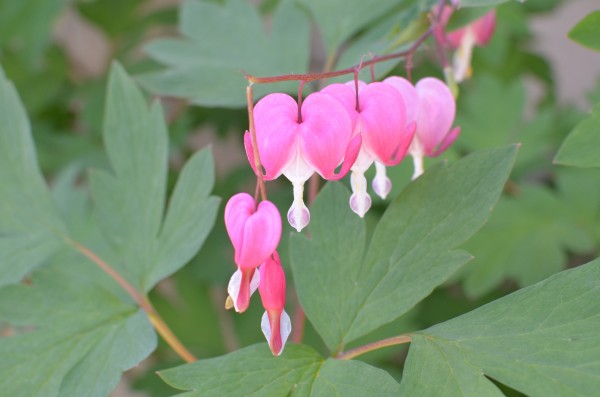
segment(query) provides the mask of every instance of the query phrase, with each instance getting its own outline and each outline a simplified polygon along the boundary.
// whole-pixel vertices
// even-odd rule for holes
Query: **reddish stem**
[[[349,360],[366,353],[386,347],[402,344],[409,343],[412,341],[411,337],[408,335],[402,335],[378,341],[343,352],[340,353],[335,356],[336,359]]]
[[[261,198],[263,201],[267,199],[266,189],[265,187],[262,170],[262,165],[260,159],[256,134],[254,120],[254,110],[253,95],[252,82],[246,88],[247,105],[249,124],[249,128],[253,150],[254,164],[256,172],[258,189],[259,189],[261,194]]]

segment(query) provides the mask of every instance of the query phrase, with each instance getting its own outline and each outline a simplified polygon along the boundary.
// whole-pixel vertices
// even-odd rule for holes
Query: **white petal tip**
[[[303,202],[299,203],[294,202],[290,208],[288,212],[287,217],[288,221],[293,228],[300,232],[309,224],[310,220],[310,213],[308,209]]]
[[[351,210],[362,218],[371,207],[371,197],[367,194],[359,194],[355,193],[351,195],[349,202]]]

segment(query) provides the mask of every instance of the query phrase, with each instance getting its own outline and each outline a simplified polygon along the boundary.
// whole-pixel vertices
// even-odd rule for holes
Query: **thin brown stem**
[[[257,179],[257,183],[260,189],[261,197],[263,201],[267,199],[266,189],[262,172],[262,166],[259,153],[254,120],[254,110],[253,95],[252,82],[246,88],[247,105],[249,124],[249,128],[253,150],[254,160],[254,164],[256,172]]]
[[[343,352],[338,353],[335,357],[336,359],[345,360],[349,360],[366,353],[386,347],[402,344],[410,343],[413,339],[408,335],[402,335],[394,337],[374,342]]]
[[[152,325],[165,341],[182,359],[188,363],[197,361],[196,357],[186,349],[173,333],[158,313],[146,296],[140,292],[122,277],[119,273],[92,251],[90,249],[75,241],[69,239],[69,243],[78,251],[94,263],[118,283],[136,303],[141,308],[146,312]]]
[[[320,73],[294,74],[290,74],[274,76],[262,77],[252,75],[246,72],[242,71],[245,77],[250,84],[262,84],[286,81],[300,81],[309,82],[317,80],[330,78],[354,73],[357,69],[359,70],[365,67],[389,60],[405,57],[412,54],[422,45],[424,41],[432,35],[433,31],[431,26],[417,39],[409,49],[401,52],[380,56],[374,56],[371,60],[357,64],[348,68],[335,71],[328,71]]]

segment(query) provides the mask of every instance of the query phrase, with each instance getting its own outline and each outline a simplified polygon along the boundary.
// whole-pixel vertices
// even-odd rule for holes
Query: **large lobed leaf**
[[[306,73],[309,61],[309,47],[310,23],[305,13],[290,0],[283,0],[275,12],[267,35],[257,8],[245,1],[228,0],[221,4],[206,1],[186,0],[180,10],[180,29],[183,39],[162,39],[151,43],[145,48],[149,55],[167,66],[165,70],[140,76],[140,81],[151,90],[165,95],[188,98],[195,104],[206,106],[242,107],[246,105],[245,87],[247,83],[241,71],[260,76],[276,75],[290,73]],[[268,90],[289,89],[298,84],[271,85]],[[256,94],[267,93],[266,88],[256,87]]]
[[[97,170],[92,176],[96,218],[91,218],[87,192],[72,186],[78,175],[77,169],[68,169],[56,179],[54,195],[58,206],[54,202],[39,171],[27,118],[14,88],[2,77],[0,83],[0,147],[4,153],[0,160],[0,176],[3,182],[0,193],[0,286],[20,281],[27,273],[33,272],[27,283],[0,288],[0,323],[9,336],[0,338],[0,389],[2,395],[63,397],[106,396],[119,380],[121,372],[137,364],[155,349],[156,337],[147,317],[111,278],[73,249],[82,242],[121,274],[143,294],[157,282],[180,268],[197,252],[214,223],[219,199],[209,196],[214,182],[212,159],[209,149],[192,156],[182,171],[169,204],[165,209],[167,157],[167,130],[158,105],[148,108],[140,91],[119,66],[115,64],[110,78],[105,125],[105,142],[113,173]]]
[[[35,272],[30,285],[15,285],[0,289],[0,321],[10,325],[17,332],[13,336],[0,338],[0,388],[2,395],[16,397],[42,396],[47,397],[69,397],[92,396],[103,397],[109,394],[119,380],[122,372],[136,365],[156,348],[156,336],[146,315],[131,303],[126,303],[96,282],[98,278],[106,282],[107,276],[81,263],[81,256],[70,254],[57,258],[51,265]]]
[[[591,116],[579,123],[566,139],[565,139],[554,160],[558,164],[581,167],[600,167],[600,102],[593,107]]]
[[[586,265],[557,274],[542,282],[514,293],[457,318],[412,335],[413,340],[406,363],[401,388],[403,395],[434,396],[465,396],[482,397],[503,395],[490,378],[530,396],[594,396],[600,388],[600,315],[597,303],[600,299],[600,259]]]
[[[97,220],[112,248],[112,252],[108,253],[110,260],[126,277],[133,285],[147,292],[161,279],[169,275],[182,266],[197,252],[214,224],[219,200],[214,197],[208,197],[214,182],[213,162],[209,151],[200,152],[187,163],[177,184],[164,221],[167,163],[168,135],[160,106],[156,103],[149,109],[140,91],[119,65],[115,64],[109,80],[107,106],[105,115],[104,138],[113,173],[95,170],[91,180]]]
[[[449,166],[442,164],[429,170],[414,183],[408,186],[390,206],[375,229],[368,249],[366,249],[364,222],[351,213],[348,207],[349,193],[340,185],[330,184],[324,188],[312,207],[311,238],[296,234],[292,236],[290,244],[291,263],[300,301],[309,319],[331,350],[339,350],[347,343],[401,316],[447,279],[462,265],[470,259],[470,254],[454,249],[467,239],[484,224],[500,194],[515,159],[516,146],[477,152]]]
[[[398,396],[399,384],[386,372],[357,361],[343,361],[332,359],[325,360],[309,347],[301,345],[288,345],[282,356],[274,358],[266,344],[257,344],[220,357],[206,360],[159,372],[160,376],[170,385],[179,389],[190,391],[177,395],[188,397],[226,396],[231,397],[281,397],[291,396],[306,397],[318,397],[341,396],[348,397],[371,396]]]
[[[35,150],[31,135],[31,128],[23,106],[13,85],[8,81],[0,69],[0,152],[0,243],[0,286],[20,281],[28,272],[41,265],[64,244],[65,227],[51,198],[37,163]]]

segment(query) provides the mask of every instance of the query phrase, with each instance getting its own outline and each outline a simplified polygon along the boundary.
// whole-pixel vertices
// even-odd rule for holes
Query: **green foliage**
[[[126,302],[98,283],[97,279],[110,282],[106,276],[82,262],[82,256],[69,253],[57,257],[50,266],[35,273],[29,285],[15,285],[0,290],[0,322],[4,322],[21,331],[10,337],[0,338],[0,389],[3,395],[18,397],[43,396],[52,397],[107,396],[115,387],[121,376],[121,372],[136,365],[153,351],[156,345],[156,336],[145,314],[130,302]]]
[[[579,123],[564,142],[556,156],[554,161],[559,164],[581,167],[600,167],[600,102],[592,110],[591,116]]]
[[[13,86],[0,70],[0,149],[3,154],[0,158],[0,224],[0,249],[2,260],[0,264],[0,286],[20,281],[28,272],[41,265],[64,244],[65,227],[52,200],[38,166],[29,123],[22,104]]]
[[[482,226],[498,198],[515,158],[516,148],[512,146],[502,149],[478,152],[450,166],[438,165],[405,189],[390,206],[375,230],[365,254],[365,224],[353,216],[347,206],[349,195],[343,188],[333,185],[325,188],[313,206],[313,220],[310,225],[311,239],[293,234],[291,241],[291,262],[299,298],[307,315],[330,349],[339,350],[347,343],[399,317],[424,298],[437,286],[445,281],[462,265],[470,259],[469,253],[453,249],[463,242]]]
[[[600,182],[599,174],[590,174],[581,176],[571,174],[569,178],[586,187],[586,194],[579,198],[572,194],[574,186],[563,186],[564,178],[560,179],[557,193],[545,187],[525,186],[512,197],[502,197],[490,220],[479,233],[466,243],[465,248],[477,258],[464,269],[464,288],[467,295],[474,297],[488,293],[505,279],[512,279],[520,285],[530,285],[564,269],[568,260],[568,252],[582,254],[590,253],[595,248],[595,241],[590,227],[598,220],[595,205],[600,199],[600,188],[596,189]]]
[[[104,128],[104,139],[114,176],[104,171],[94,171],[90,180],[95,201],[96,219],[113,249],[112,260],[131,283],[145,291],[150,290],[156,282],[174,272],[186,263],[200,247],[214,224],[218,202],[216,198],[207,198],[213,185],[212,159],[208,152],[198,155],[190,160],[182,172],[174,193],[163,224],[163,216],[165,204],[167,159],[167,133],[160,105],[155,103],[149,110],[141,93],[119,65],[115,64],[109,83],[107,105]]]
[[[164,39],[149,44],[145,49],[152,57],[168,66],[167,70],[146,74],[140,77],[140,81],[151,90],[166,95],[188,98],[194,103],[202,106],[242,107],[246,104],[244,71],[259,76],[277,74],[306,72],[309,59],[309,21],[304,12],[289,0],[282,1],[275,13],[269,35],[265,32],[261,18],[256,9],[246,2],[228,0],[223,4],[194,0],[188,0],[183,3],[180,13],[180,29],[183,39]],[[287,89],[283,86],[274,85],[268,89]],[[257,95],[268,92],[257,88]]]
[[[413,340],[406,364],[401,389],[405,395],[432,396],[448,395],[481,396],[499,396],[503,395],[489,379],[492,379],[528,395],[579,396],[589,396],[597,392],[600,381],[600,363],[598,359],[600,336],[600,314],[593,302],[600,300],[600,261],[596,260],[584,266],[558,274],[542,282],[512,294],[457,318],[412,335]]]
[[[31,276],[29,283],[0,288],[0,324],[5,324],[13,336],[0,338],[0,370],[3,374],[0,389],[13,396],[105,396],[114,388],[123,371],[137,364],[156,348],[156,336],[145,314],[120,287],[97,267],[82,256],[81,242],[88,245],[96,256],[121,273],[124,278],[143,292],[184,265],[199,249],[214,223],[219,200],[209,196],[214,181],[212,157],[207,149],[193,156],[183,168],[163,220],[166,185],[167,155],[167,133],[160,107],[156,103],[149,110],[141,93],[119,65],[115,63],[109,85],[104,135],[113,173],[96,170],[92,175],[92,191],[96,216],[92,219],[86,193],[73,186],[80,170],[76,166],[66,170],[57,179],[52,197],[39,171],[27,118],[14,88],[3,78],[0,86],[1,124],[0,145],[4,153],[0,175],[4,183],[0,191],[2,224],[0,250],[1,284],[16,283],[36,267],[46,265]]]
[[[600,52],[600,9],[589,14],[576,25],[572,29],[568,34],[569,38],[573,40],[581,45]]]
[[[160,372],[160,376],[170,385],[179,389],[191,391],[178,395],[187,397],[202,396],[226,396],[231,397],[252,395],[257,397],[300,396],[322,397],[338,395],[352,397],[356,396],[375,395],[383,397],[397,395],[399,386],[393,378],[383,371],[360,362],[329,359],[325,360],[309,347],[300,345],[289,345],[281,357],[274,359],[265,343],[248,347],[218,358],[204,360],[191,364]]]

